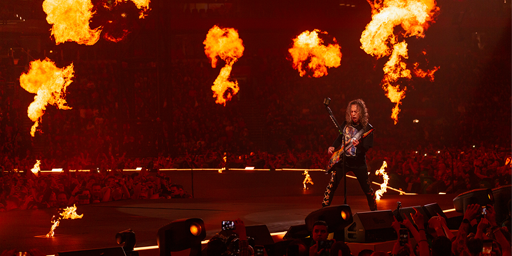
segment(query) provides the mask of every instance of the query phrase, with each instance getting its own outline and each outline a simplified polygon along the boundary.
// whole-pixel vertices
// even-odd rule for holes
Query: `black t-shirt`
[[[360,142],[358,146],[350,148],[346,151],[346,160],[347,166],[354,167],[362,167],[366,166],[366,153],[373,145],[373,132],[367,136],[359,140]],[[343,128],[343,133],[345,136],[345,143],[349,142],[362,128],[364,133],[374,128],[368,123],[364,128],[360,123],[356,125],[349,124],[345,121],[342,126]],[[343,138],[344,137],[340,134],[333,144],[332,146],[336,149],[341,146]]]

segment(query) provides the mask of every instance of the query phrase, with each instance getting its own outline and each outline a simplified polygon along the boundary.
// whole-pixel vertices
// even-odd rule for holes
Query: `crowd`
[[[251,166],[270,169],[289,168],[324,168],[328,159],[326,150],[338,135],[321,102],[326,96],[332,99],[331,108],[340,123],[348,100],[363,98],[369,110],[370,122],[375,128],[375,146],[367,155],[371,168],[379,168],[383,159],[387,162],[392,186],[416,193],[458,192],[476,188],[510,184],[511,121],[510,102],[510,63],[505,50],[497,42],[494,51],[481,47],[472,39],[456,44],[431,45],[427,56],[420,51],[410,50],[410,62],[418,61],[427,68],[440,66],[433,81],[417,78],[408,81],[407,95],[402,101],[398,124],[394,124],[389,115],[393,106],[380,87],[382,78],[381,63],[359,49],[359,41],[342,43],[343,58],[340,68],[329,69],[327,75],[321,78],[300,77],[288,59],[287,49],[296,31],[254,33],[244,31],[245,53],[234,65],[231,79],[239,81],[240,91],[225,106],[216,104],[210,88],[223,65],[221,60],[217,68],[211,68],[203,48],[204,33],[192,32],[188,33],[175,32],[163,37],[171,43],[155,50],[163,58],[152,58],[152,49],[142,47],[128,50],[133,59],[117,58],[112,54],[120,45],[99,43],[93,47],[67,52],[65,47],[50,57],[60,67],[74,63],[75,76],[66,96],[70,111],[47,106],[38,131],[33,139],[28,133],[32,123],[28,118],[26,109],[35,96],[21,88],[18,81],[19,75],[28,69],[29,59],[20,59],[16,64],[12,58],[0,58],[0,164],[4,179],[24,180],[13,172],[22,170],[28,172],[41,159],[41,169],[62,168],[68,170],[112,170],[142,167],[150,169],[173,168],[230,168]],[[0,39],[0,52],[23,47],[19,41]],[[219,3],[226,13],[210,15],[236,15],[241,11],[236,4]],[[192,15],[192,4],[185,8],[171,8],[185,16]],[[42,52],[30,51],[26,58],[40,59],[45,57]],[[13,193],[10,188],[2,188],[3,201]],[[494,43],[496,35],[489,32],[486,36],[489,44]],[[135,193],[129,187],[130,197]]]
[[[112,170],[145,167],[149,169],[176,168],[243,168],[247,166],[269,169],[291,168],[324,169],[329,157],[325,152],[337,135],[320,101],[326,94],[335,100],[330,106],[341,121],[345,101],[362,96],[368,104],[371,122],[375,128],[375,146],[367,155],[370,167],[377,170],[384,159],[387,163],[391,186],[408,192],[425,193],[458,193],[480,187],[492,188],[511,183],[510,136],[506,136],[510,129],[510,107],[506,105],[510,100],[503,68],[478,56],[469,54],[463,58],[448,58],[445,69],[462,74],[458,77],[439,72],[437,83],[461,85],[444,88],[429,86],[418,94],[409,93],[411,109],[421,102],[438,115],[432,117],[426,116],[417,123],[409,122],[415,115],[404,107],[403,115],[397,125],[393,125],[389,117],[388,101],[381,92],[369,89],[381,80],[379,75],[365,76],[373,73],[369,62],[357,56],[353,57],[354,65],[348,65],[332,71],[327,77],[317,80],[301,78],[290,66],[285,57],[277,54],[250,57],[249,61],[236,64],[250,66],[257,76],[240,81],[242,90],[225,106],[215,104],[209,86],[218,73],[204,60],[181,58],[165,63],[172,72],[157,77],[158,63],[130,63],[113,60],[97,61],[86,60],[75,63],[76,79],[70,87],[67,100],[72,110],[47,109],[36,137],[29,137],[28,130],[32,124],[27,118],[24,106],[31,102],[33,96],[14,87],[15,83],[9,82],[12,66],[7,65],[1,70],[0,103],[0,146],[3,187],[0,202],[7,208],[24,208],[29,194],[37,202],[46,205],[54,193],[56,201],[61,190],[50,187],[66,186],[65,202],[77,196],[72,194],[76,187],[66,180],[45,181],[49,184],[44,189],[38,179],[18,176],[15,171],[29,172],[36,160],[41,160],[41,169],[62,168],[69,170]],[[134,177],[123,177],[127,189],[118,186],[117,199],[165,196],[151,191],[140,197]],[[256,111],[263,119],[254,125],[265,132],[263,138],[251,137],[249,111]],[[76,177],[81,185],[85,179],[88,190],[74,192],[95,195],[88,177]],[[100,196],[112,197],[105,188],[111,183],[104,177],[98,179],[102,192]],[[496,85],[483,90],[469,80],[486,81]],[[452,92],[440,97],[447,104],[435,105],[443,89]],[[462,75],[464,69],[480,70],[469,76]],[[462,93],[457,93],[466,82],[473,86]],[[342,91],[331,81],[340,81],[346,85]],[[471,100],[471,94],[485,94],[477,100]],[[160,180],[157,186],[162,190],[166,186]],[[19,196],[15,204],[6,201]],[[256,98],[260,107],[255,109],[253,105]],[[263,146],[257,146],[258,139],[264,140]],[[495,127],[492,133],[487,132],[489,126]],[[361,89],[366,89],[364,95],[359,94]],[[381,177],[372,177],[376,182]]]
[[[150,174],[144,169],[139,172],[131,174],[120,172],[110,172],[106,174],[102,172],[64,172],[59,175],[37,175],[29,171],[23,175],[3,174],[0,178],[1,189],[0,194],[0,211],[53,208],[63,208],[74,205],[80,205],[113,201],[131,199],[154,199],[191,198],[192,196],[185,191],[182,185],[171,182],[171,178],[159,172]]]
[[[410,219],[404,217],[402,222],[396,219],[391,225],[396,235],[397,239],[391,251],[385,251],[365,249],[359,251],[358,256],[393,256],[402,255],[407,256],[414,255],[418,256],[485,255],[510,255],[511,251],[510,223],[510,208],[507,219],[499,223],[496,220],[496,213],[492,205],[482,206],[478,204],[470,204],[464,212],[463,219],[456,234],[447,227],[447,220],[439,215],[430,217],[422,215],[417,209]],[[347,256],[354,255],[346,242],[329,239],[330,229],[328,223],[322,220],[317,220],[312,226],[309,235],[301,238],[286,238],[270,247],[264,247],[260,245],[255,245],[254,240],[246,236],[244,222],[239,219],[235,221],[235,231],[224,230],[210,239],[204,251],[207,256],[235,255],[244,256],[282,255],[291,256]],[[330,223],[335,225],[340,223]]]

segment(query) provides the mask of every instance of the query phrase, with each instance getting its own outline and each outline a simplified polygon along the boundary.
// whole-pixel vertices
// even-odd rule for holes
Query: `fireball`
[[[31,93],[35,93],[34,102],[31,103],[28,108],[28,117],[34,122],[35,122],[31,129],[31,136],[35,137],[35,132],[40,122],[48,104],[54,105],[61,109],[71,109],[64,98],[67,86],[72,83],[72,79],[74,75],[73,64],[61,69],[56,67],[54,63],[48,58],[42,61],[38,60],[30,62],[30,70],[26,73],[22,74],[20,78],[20,85],[26,90]]]
[[[217,57],[225,61],[226,65],[221,70],[219,75],[214,82],[212,89],[214,93],[213,97],[216,98],[216,103],[226,105],[226,101],[231,99],[239,90],[239,87],[237,81],[228,81],[233,65],[243,54],[244,49],[243,42],[239,37],[238,32],[232,28],[221,28],[217,26],[213,26],[209,31],[203,44],[205,45],[205,53],[210,60],[213,68],[215,68],[217,63]]]
[[[334,38],[334,44],[323,45],[323,40],[318,37],[318,33],[328,34],[317,29],[310,31],[305,31],[298,36],[297,38],[293,39],[294,43],[292,48],[288,49],[292,59],[292,66],[297,69],[301,77],[306,75],[307,70],[311,71],[314,74],[312,76],[317,78],[328,74],[326,68],[339,67],[340,65],[342,55],[340,50],[340,46],[336,43],[336,39]]]
[[[401,100],[405,97],[406,87],[401,88],[397,81],[402,78],[407,79],[411,79],[411,72],[407,67],[405,60],[408,59],[408,53],[407,44],[403,38],[414,37],[422,38],[425,36],[424,32],[434,20],[435,16],[439,10],[434,0],[377,0],[373,3],[369,2],[372,7],[372,20],[366,27],[361,36],[361,48],[367,53],[377,58],[381,58],[385,56],[391,56],[383,68],[384,72],[384,77],[381,83],[386,95],[395,106],[391,116],[395,124],[398,122],[399,105],[401,104]],[[433,71],[427,71],[427,75],[433,79],[433,74],[438,68]],[[416,70],[415,74],[421,77],[422,73]]]
[[[46,19],[48,23],[52,25],[51,33],[54,37],[57,44],[74,41],[79,44],[94,45],[99,39],[102,28],[102,26],[92,30],[89,26],[89,23],[94,13],[92,12],[93,6],[90,0],[45,0],[42,5],[44,11],[47,15]]]

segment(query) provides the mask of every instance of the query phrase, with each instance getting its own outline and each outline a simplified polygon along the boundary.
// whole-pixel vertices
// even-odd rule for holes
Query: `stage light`
[[[121,245],[127,255],[131,255],[134,249],[136,243],[136,239],[135,234],[132,230],[133,229],[126,229],[128,230],[121,231],[117,233],[115,237],[116,237],[117,244]]]
[[[160,255],[169,255],[173,252],[190,249],[190,255],[195,255],[201,252],[201,242],[206,236],[204,221],[198,218],[192,218],[190,219],[181,219],[173,221],[169,224],[159,229],[157,235],[157,241],[160,252]]]
[[[414,123],[419,123],[419,120],[418,119],[414,119],[413,122]]]
[[[341,212],[341,216],[343,220],[347,220],[348,216],[346,212],[342,210]]]
[[[199,236],[201,234],[201,230],[202,230],[201,226],[194,224],[193,223],[190,227],[190,233],[195,236]]]
[[[322,220],[326,222],[328,226],[330,232],[343,231],[346,226],[350,224],[354,220],[352,215],[350,206],[346,205],[341,205],[337,206],[331,206],[325,207],[310,213],[305,220],[308,231],[312,231],[314,223],[318,220]]]

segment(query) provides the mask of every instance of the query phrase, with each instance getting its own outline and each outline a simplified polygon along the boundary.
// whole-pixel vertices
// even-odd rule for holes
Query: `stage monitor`
[[[432,203],[424,205],[424,209],[428,217],[429,220],[431,217],[438,216],[438,214],[446,220],[447,220],[447,218],[446,214],[445,214],[437,203]]]
[[[392,227],[392,224],[394,220],[392,210],[385,210],[383,211],[379,211],[359,212],[353,215],[353,223],[344,228],[345,236],[345,242],[361,242],[368,243],[388,241],[397,239],[396,233]]]
[[[254,225],[250,226],[246,226],[246,236],[254,238],[255,245],[267,245],[274,244],[274,241],[267,226],[265,225]]]
[[[491,189],[473,189],[475,190],[468,191],[464,193],[459,194],[458,196],[453,199],[454,207],[457,210],[455,211],[464,213],[468,205],[473,204],[478,204],[482,206],[485,206],[489,204],[494,205],[494,198],[493,193]]]
[[[511,192],[512,185],[508,185],[504,186],[501,186],[497,188],[492,189],[492,192],[495,200],[494,207],[496,214],[496,221],[498,225],[502,223],[508,216],[510,212],[511,208],[510,202],[511,200],[511,196],[512,190]]]
[[[412,213],[414,215],[416,212],[416,210],[421,214],[423,215],[425,224],[426,226],[428,223],[430,216],[431,215],[427,214],[427,210],[422,206],[420,205],[418,206],[406,207],[400,208],[399,212],[402,219],[403,220],[407,219],[417,228],[421,228],[419,227],[417,227],[411,216]],[[424,228],[424,227],[420,227],[422,228]]]
[[[306,225],[304,224],[301,225],[297,225],[291,226],[290,227],[287,232],[282,239],[287,240],[300,239],[305,238],[311,234],[310,230],[309,232]]]

